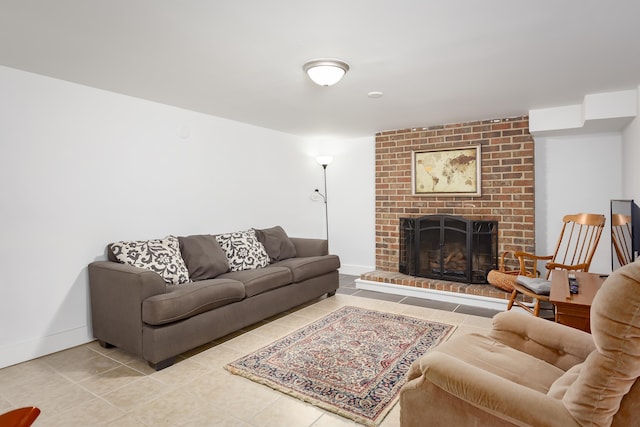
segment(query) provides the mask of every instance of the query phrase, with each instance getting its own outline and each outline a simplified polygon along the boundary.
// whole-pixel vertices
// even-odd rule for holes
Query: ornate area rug
[[[373,426],[378,425],[393,406],[412,362],[424,354],[427,350],[443,341],[455,330],[455,326],[400,315],[346,306],[260,349],[225,366],[228,371],[266,385],[297,398],[360,423]]]

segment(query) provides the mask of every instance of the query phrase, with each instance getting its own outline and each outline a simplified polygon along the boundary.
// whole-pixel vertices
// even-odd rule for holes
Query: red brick
[[[469,218],[498,220],[500,225],[499,250],[530,250],[534,245],[534,199],[533,192],[534,178],[533,139],[528,132],[528,117],[518,117],[498,120],[488,120],[382,132],[376,135],[376,267],[397,275],[398,263],[398,219],[402,216],[418,216],[437,213],[465,216]],[[465,147],[470,145],[481,145],[483,153],[482,166],[482,197],[411,196],[411,152],[446,148]],[[427,279],[401,280],[402,284],[409,282],[409,286],[432,288],[438,286],[455,291],[463,285],[431,281]],[[465,292],[483,294],[496,292],[490,287],[475,287]]]

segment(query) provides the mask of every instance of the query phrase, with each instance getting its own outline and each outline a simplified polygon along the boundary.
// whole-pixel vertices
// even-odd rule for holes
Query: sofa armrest
[[[328,241],[324,239],[298,238],[294,237],[289,239],[294,243],[296,251],[296,257],[306,257],[328,255]]]
[[[153,271],[125,264],[108,261],[97,261],[89,264],[90,286],[94,286],[127,287],[124,289],[138,295],[140,301],[154,295],[165,293],[167,289],[166,283],[162,277]]]
[[[544,393],[534,390],[473,366],[446,354],[435,351],[429,353],[421,358],[418,363],[422,375],[409,381],[402,389],[402,393],[418,393],[430,383],[436,386],[455,397],[500,418],[517,425],[530,425],[539,426],[548,425],[577,426],[578,424],[563,405],[562,401],[548,396]],[[413,410],[416,408],[405,408],[401,406],[401,410]],[[428,406],[428,400],[424,399],[424,404]]]
[[[140,355],[142,354],[142,301],[151,296],[165,293],[167,289],[166,283],[161,276],[152,271],[128,265],[107,261],[99,261],[88,264],[93,335],[97,339]]]
[[[591,335],[583,331],[527,314],[513,311],[506,311],[494,316],[492,329],[489,333],[490,337],[506,345],[545,361],[565,371],[577,364],[582,362],[596,348]]]

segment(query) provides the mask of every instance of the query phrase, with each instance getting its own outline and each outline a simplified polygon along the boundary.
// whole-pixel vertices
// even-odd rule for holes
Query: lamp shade
[[[332,162],[333,158],[332,156],[319,156],[315,158],[317,159],[316,160],[320,165],[325,166],[329,165]]]
[[[339,82],[349,69],[349,66],[343,61],[332,59],[320,59],[307,62],[303,67],[304,71],[308,74],[312,81],[321,86],[331,86]]]

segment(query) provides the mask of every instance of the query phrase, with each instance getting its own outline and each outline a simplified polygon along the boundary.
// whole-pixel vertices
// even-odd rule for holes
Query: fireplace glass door
[[[477,221],[455,216],[441,215],[431,215],[418,218],[400,218],[400,253],[399,272],[415,276],[472,283],[486,283],[486,276],[491,269],[497,268],[497,221]]]

